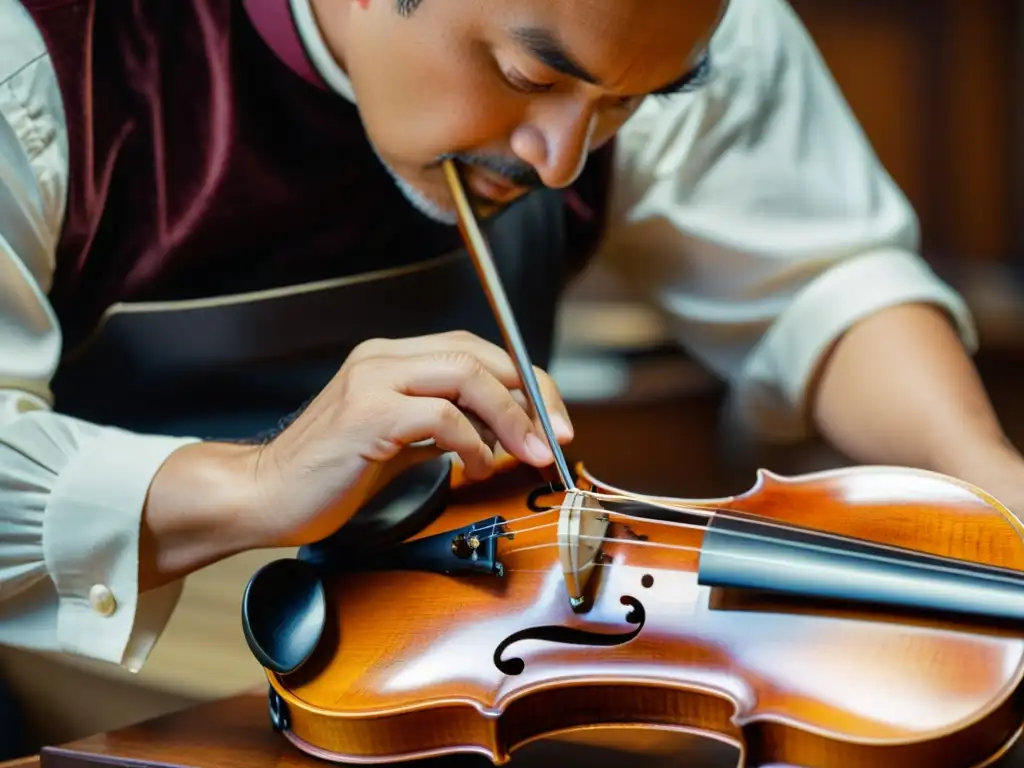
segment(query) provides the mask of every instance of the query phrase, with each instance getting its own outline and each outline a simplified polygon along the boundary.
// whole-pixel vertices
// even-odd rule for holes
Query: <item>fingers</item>
[[[484,422],[479,419],[471,412],[465,412],[465,414],[482,439],[492,450],[497,457],[497,452],[500,446],[500,443],[494,431]]]
[[[519,459],[537,466],[544,466],[554,461],[550,450],[528,414],[503,384],[485,367],[472,356],[460,355],[448,357],[427,356],[408,359],[392,365],[392,377],[388,385],[403,395],[427,398],[444,398],[457,406],[457,410],[471,413],[481,424],[480,430],[474,429],[481,442],[500,442],[505,449]]]
[[[574,436],[574,428],[569,420],[567,410],[553,382],[546,386],[538,376],[538,382],[545,405],[548,411],[550,422],[558,443],[563,445],[571,441]],[[546,439],[540,419],[534,412],[525,392],[516,388],[512,393],[513,399],[527,412],[533,414],[533,420],[537,434]],[[554,402],[562,406],[553,409],[547,404]]]
[[[474,480],[483,479],[492,475],[494,460],[493,452],[464,413],[450,401],[445,399],[403,396],[395,399],[391,411],[394,427],[391,437],[396,443],[404,444],[432,438],[437,449],[457,454],[465,469],[466,476]]]
[[[504,386],[515,391],[520,391],[524,388],[514,362],[503,348],[467,332],[456,331],[407,339],[375,339],[360,345],[349,359],[357,361],[373,357],[388,358],[405,358],[417,356],[433,356],[440,361],[450,361],[469,356],[479,362]],[[574,434],[568,411],[555,383],[548,373],[534,365],[534,372],[545,408],[549,414],[553,430],[560,443],[570,442]],[[524,394],[516,400],[527,412],[532,411]],[[544,436],[538,418],[534,423],[538,434]]]

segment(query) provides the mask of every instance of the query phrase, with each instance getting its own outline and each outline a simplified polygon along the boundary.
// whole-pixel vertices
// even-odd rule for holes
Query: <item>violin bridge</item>
[[[608,514],[595,499],[574,489],[566,494],[560,513],[558,525],[558,546],[565,582],[572,607],[577,608],[584,603],[584,592],[594,569],[609,523]]]

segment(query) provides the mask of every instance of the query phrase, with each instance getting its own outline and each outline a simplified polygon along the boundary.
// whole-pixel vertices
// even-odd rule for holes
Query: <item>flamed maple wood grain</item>
[[[444,531],[499,514],[517,531],[513,541],[501,540],[498,554],[508,573],[503,579],[389,572],[340,575],[328,584],[329,629],[315,656],[298,673],[269,679],[288,704],[294,735],[318,747],[353,760],[402,759],[445,752],[476,751],[502,764],[517,747],[536,738],[594,725],[661,725],[711,733],[742,746],[751,766],[774,761],[808,766],[961,766],[978,764],[999,751],[1020,727],[1024,640],[1014,630],[884,611],[769,602],[728,605],[729,595],[696,585],[697,553],[704,531],[648,521],[613,522],[603,552],[610,562],[591,581],[593,603],[588,612],[575,613],[568,604],[555,541],[556,510],[527,518],[526,495],[540,480],[521,470],[482,486],[457,489],[445,514],[421,535]],[[787,479],[763,472],[752,490],[733,498],[692,503],[966,560],[1024,570],[1021,528],[992,498],[936,474],[898,468],[856,468]],[[502,655],[525,661],[521,675],[505,675],[494,662],[495,649],[513,632],[535,626],[563,626],[604,633],[629,632],[627,599],[639,600],[647,613],[640,633],[627,643],[603,647],[530,640],[511,645]]]

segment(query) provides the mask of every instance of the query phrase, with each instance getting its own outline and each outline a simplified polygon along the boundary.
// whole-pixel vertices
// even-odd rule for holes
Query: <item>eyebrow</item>
[[[517,27],[512,30],[512,36],[527,52],[546,66],[567,76],[595,85],[601,85],[601,80],[587,70],[570,56],[556,36],[549,31],[538,27]],[[707,75],[710,67],[709,57],[706,50],[700,57],[696,66],[675,80],[651,93],[657,95],[668,95],[681,92],[693,86],[696,81],[701,79]]]
[[[518,27],[512,30],[512,37],[533,56],[550,68],[571,77],[582,80],[593,85],[600,85],[600,80],[580,65],[565,51],[564,47],[554,34],[542,28],[534,27]]]

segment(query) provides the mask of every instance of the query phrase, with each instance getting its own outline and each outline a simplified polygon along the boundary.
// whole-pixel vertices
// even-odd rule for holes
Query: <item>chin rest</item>
[[[368,552],[379,551],[393,547],[422,530],[434,521],[444,511],[446,495],[450,485],[452,469],[451,461],[446,455],[414,466],[399,475],[364,506],[343,526],[332,535],[318,542],[302,547],[297,558],[314,566],[333,565],[328,560],[347,555],[364,557]]]
[[[287,674],[301,667],[314,651],[322,636],[328,609],[323,579],[328,572],[356,564],[370,554],[394,548],[429,525],[443,512],[452,470],[450,458],[444,456],[414,466],[398,476],[363,507],[340,529],[327,539],[300,548],[297,559],[283,559],[269,563],[257,571],[247,584],[242,600],[243,633],[249,648],[262,666],[280,674]]]

